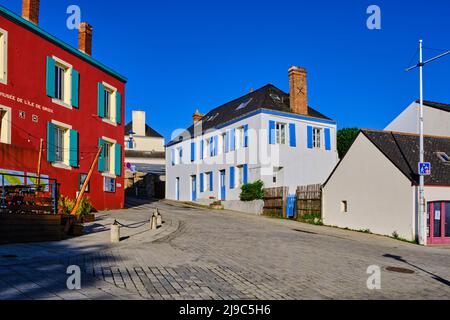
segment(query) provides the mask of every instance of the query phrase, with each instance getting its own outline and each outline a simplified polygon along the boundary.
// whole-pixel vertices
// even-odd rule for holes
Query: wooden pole
[[[38,162],[37,175],[37,187],[39,191],[40,185],[41,167],[42,162],[43,148],[43,140],[41,137],[40,141],[39,156]]]
[[[82,188],[78,197],[75,205],[71,213],[71,215],[76,215],[76,211],[77,212],[83,196],[85,192],[92,175],[95,168],[95,165],[97,162],[103,149],[103,144],[99,149],[89,171],[88,175],[85,180]]]

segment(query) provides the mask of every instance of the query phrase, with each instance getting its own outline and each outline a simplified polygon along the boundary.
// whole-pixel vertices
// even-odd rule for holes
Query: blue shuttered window
[[[46,95],[52,98],[55,98],[55,60],[51,57],[47,56],[46,67]]]
[[[269,144],[273,145],[274,143],[275,145],[275,121],[269,121]]]
[[[73,69],[72,71],[71,86],[71,103],[72,107],[77,108],[79,108],[79,73],[78,71]]]
[[[289,126],[289,133],[290,147],[295,147],[297,146],[296,131],[296,125],[294,123],[290,123]]]
[[[209,150],[210,148],[209,152],[211,158],[212,157],[214,156],[214,149],[213,138],[212,136],[209,140]]]
[[[203,193],[204,191],[204,173],[200,173],[200,192]]]
[[[308,126],[307,129],[307,145],[309,149],[312,149],[313,147],[313,128],[312,126]]]
[[[55,128],[53,123],[49,122],[47,126],[47,161],[53,163],[51,162],[55,162]]]
[[[118,92],[116,92],[116,122],[117,124],[121,124],[122,122],[122,94]]]
[[[191,162],[194,162],[195,160],[195,155],[196,157],[195,151],[196,153],[196,147],[195,149],[196,145],[195,142],[191,142]]]
[[[115,162],[115,166],[114,171],[115,169],[115,175],[119,177],[122,173],[122,145],[118,144],[115,144],[115,156],[114,160]]]
[[[74,130],[70,130],[70,134],[69,132],[70,138],[69,144],[70,146],[69,159],[69,163],[71,167],[78,167],[79,160],[78,157],[78,132]]]
[[[235,151],[236,149],[236,129],[232,129],[231,132],[231,134],[230,139],[231,139],[230,143],[230,147],[231,151]]]
[[[243,166],[243,183],[244,185],[248,184],[248,166],[249,165],[245,164]]]
[[[102,152],[100,154],[98,161],[98,171],[102,173],[105,172],[105,149],[103,148]],[[102,145],[104,147],[105,145],[105,143],[103,139],[101,138],[99,138],[99,144],[98,142],[99,149]]]
[[[331,150],[331,133],[329,128],[325,128],[324,132],[325,136],[325,147],[327,151]]]
[[[215,136],[213,140],[214,140],[214,156],[217,156],[218,154],[219,149],[218,146],[218,138],[220,137],[216,136]]]
[[[208,191],[213,192],[214,190],[214,176],[213,172],[210,172],[209,176],[210,182],[210,190]]]
[[[230,132],[228,131],[226,131],[225,138],[225,153],[228,153],[230,150],[229,145],[230,147]]]
[[[105,112],[104,108],[105,104],[105,95],[104,93],[105,89],[103,84],[99,82],[98,85],[98,116],[101,118],[105,118]]]
[[[234,189],[235,187],[235,167],[230,167],[230,189]]]

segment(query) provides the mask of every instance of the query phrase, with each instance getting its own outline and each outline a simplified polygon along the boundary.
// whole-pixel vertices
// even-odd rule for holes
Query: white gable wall
[[[441,136],[450,136],[450,112],[440,110],[424,105],[424,132],[426,135]],[[412,133],[419,134],[419,112],[420,104],[414,102],[407,108],[391,123],[384,129],[387,131]]]
[[[414,213],[415,205],[415,189],[410,182],[361,132],[358,137],[324,188],[323,195],[323,213],[324,223],[328,225],[357,230],[369,229],[373,233],[390,236],[395,232],[405,239],[414,240],[416,224]],[[347,201],[348,207],[348,213],[341,212],[341,201]]]

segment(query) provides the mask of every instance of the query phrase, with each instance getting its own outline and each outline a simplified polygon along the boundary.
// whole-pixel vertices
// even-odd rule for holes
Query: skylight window
[[[208,122],[211,121],[215,120],[219,115],[219,113],[216,113],[214,116],[210,116],[207,120]]]
[[[249,105],[249,103],[254,99],[252,98],[249,99],[241,103],[236,109],[236,110],[240,110],[243,109]]]
[[[447,164],[450,164],[450,157],[447,153],[443,152],[438,152],[437,154],[441,161],[442,161]]]

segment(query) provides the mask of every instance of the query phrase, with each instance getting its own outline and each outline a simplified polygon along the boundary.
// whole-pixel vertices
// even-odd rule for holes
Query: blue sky
[[[340,128],[354,126],[365,128],[382,129],[411,102],[418,97],[418,72],[406,73],[403,69],[418,60],[411,60],[416,52],[419,38],[423,38],[425,47],[450,50],[450,2],[446,0],[402,0],[394,1],[378,0],[328,1],[322,0],[234,1],[156,1],[128,0],[125,6],[122,1],[52,0],[41,0],[40,27],[73,45],[77,46],[77,32],[66,28],[66,8],[72,4],[80,5],[82,12],[82,20],[90,22],[94,27],[94,57],[128,77],[126,100],[128,122],[132,109],[147,110],[147,122],[168,139],[174,129],[190,126],[196,107],[204,112],[245,94],[252,88],[256,89],[268,83],[272,83],[285,91],[289,90],[287,72],[291,64],[306,67],[309,73],[309,105],[337,121]],[[450,103],[450,56],[425,67],[425,99]],[[370,30],[366,28],[366,8],[373,3],[381,7],[382,14],[382,30]],[[0,0],[0,4],[18,13],[21,9],[21,0]],[[425,49],[425,57],[435,56],[440,51]]]

